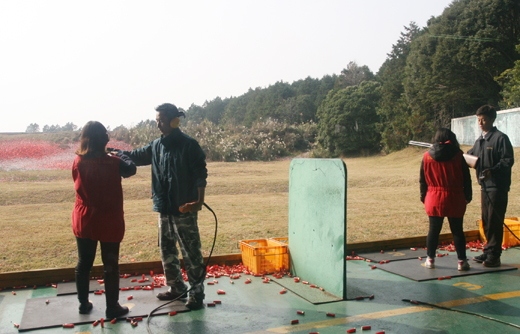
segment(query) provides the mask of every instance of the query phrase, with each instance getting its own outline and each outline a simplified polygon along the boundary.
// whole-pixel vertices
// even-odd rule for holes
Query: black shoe
[[[499,257],[491,255],[486,258],[486,259],[483,263],[484,266],[487,267],[499,267],[501,264],[500,257]]]
[[[112,319],[120,317],[123,315],[127,314],[129,311],[128,307],[124,306],[122,306],[118,303],[116,306],[108,307],[107,306],[106,313],[106,318],[108,319]]]
[[[191,294],[185,306],[191,310],[198,310],[202,308],[203,308],[204,304],[203,303],[204,295],[200,295],[196,296]]]
[[[82,314],[86,314],[90,313],[90,312],[93,308],[93,304],[89,301],[85,303],[80,303],[79,309],[79,313]]]
[[[168,290],[168,291],[160,293],[159,293],[155,296],[160,300],[168,300],[181,299],[185,299],[186,297],[186,292],[181,293],[173,292],[170,290]]]
[[[478,256],[473,257],[473,260],[479,263],[481,263],[485,261],[487,257],[487,255],[488,254],[484,253]]]

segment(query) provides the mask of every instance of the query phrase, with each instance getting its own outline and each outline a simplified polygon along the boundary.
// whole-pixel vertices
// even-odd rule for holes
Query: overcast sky
[[[243,95],[249,88],[266,87],[279,81],[292,82],[306,77],[321,78],[325,75],[339,74],[351,60],[368,66],[375,74],[411,20],[423,28],[430,16],[439,16],[452,0],[262,0],[198,1],[118,0],[86,1],[64,0],[1,0],[0,5],[0,132],[22,132],[32,123],[64,126],[68,121],[82,127],[88,120],[97,120],[112,128],[119,125],[132,126],[142,120],[155,118],[154,107],[167,101],[187,110],[191,104],[200,105],[217,97],[223,98]]]

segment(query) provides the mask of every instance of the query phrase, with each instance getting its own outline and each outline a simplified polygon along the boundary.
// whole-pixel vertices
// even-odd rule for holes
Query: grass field
[[[71,228],[71,214],[74,203],[74,189],[70,170],[58,171],[0,171],[0,272],[6,272],[49,268],[74,267],[77,259],[75,241]],[[424,149],[412,147],[384,156],[345,159],[348,172],[347,209],[347,242],[377,240],[425,235],[428,229],[428,220],[422,204],[419,200],[419,169]],[[288,206],[289,160],[272,162],[208,163],[209,174],[206,201],[218,215],[219,225],[215,254],[239,253],[238,240],[287,236],[288,218]],[[126,235],[121,245],[121,263],[137,261],[154,261],[160,259],[157,244],[157,214],[151,210],[150,167],[140,167],[136,176],[123,180],[125,203]],[[199,226],[205,255],[209,251],[214,235],[214,219],[209,211],[203,210],[199,216]],[[477,229],[476,221],[480,218],[480,191],[472,170],[474,201],[469,204],[465,218],[465,230]],[[513,183],[509,199],[508,216],[520,216],[520,168],[517,163],[513,168]],[[518,147],[514,153],[518,157],[520,153]],[[99,254],[95,264],[101,264]]]

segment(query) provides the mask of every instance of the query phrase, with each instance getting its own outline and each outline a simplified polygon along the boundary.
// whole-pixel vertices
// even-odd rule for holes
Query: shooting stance
[[[481,211],[483,227],[487,241],[482,255],[474,257],[474,260],[488,267],[497,267],[501,265],[500,259],[502,251],[503,233],[503,224],[508,202],[508,194],[511,182],[511,170],[514,163],[514,152],[508,136],[493,126],[497,114],[495,108],[489,105],[484,105],[478,109],[476,113],[482,133],[468,153],[479,157],[475,167],[479,184],[481,185]]]
[[[157,294],[157,298],[161,300],[170,300],[185,297],[187,289],[182,276],[179,254],[176,244],[180,245],[190,285],[192,287],[186,306],[193,310],[203,308],[204,292],[203,280],[205,276],[205,268],[201,248],[201,244],[197,221],[197,213],[201,208],[204,202],[207,173],[205,155],[203,151],[196,140],[182,133],[179,127],[180,121],[179,117],[185,115],[172,104],[166,103],[156,107],[156,121],[162,136],[143,148],[124,152],[135,162],[137,166],[152,165],[152,178],[153,210],[159,213],[159,242],[163,267],[169,291]]]
[[[98,240],[101,245],[101,252],[104,269],[104,278],[106,302],[106,317],[110,319],[119,317],[129,312],[128,307],[119,305],[119,268],[118,264],[120,244],[123,238],[125,230],[121,177],[130,177],[136,173],[136,166],[128,157],[119,152],[115,156],[107,154],[105,148],[109,140],[106,128],[100,122],[90,121],[82,128],[80,146],[73,164],[72,171],[76,194],[75,204],[72,216],[72,225],[78,248],[78,261],[75,271],[77,296],[80,303],[79,314],[89,314],[93,307],[88,298],[91,269],[95,259]]]
[[[440,128],[435,135],[430,150],[425,153],[421,164],[420,175],[420,186],[421,200],[425,205],[426,212],[429,217],[429,232],[427,238],[427,258],[425,262],[425,268],[435,268],[434,264],[439,237],[442,228],[444,217],[448,217],[450,227],[453,237],[458,259],[458,271],[465,271],[470,269],[466,254],[466,243],[463,228],[463,218],[466,210],[466,206],[472,199],[472,187],[469,169],[454,133],[446,128]]]

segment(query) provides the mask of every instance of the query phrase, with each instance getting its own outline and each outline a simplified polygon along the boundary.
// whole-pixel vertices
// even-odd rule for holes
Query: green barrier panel
[[[344,162],[340,159],[293,159],[290,166],[289,189],[289,246],[291,273],[304,280],[323,288],[328,292],[340,298],[346,299],[346,207],[347,171]]]

